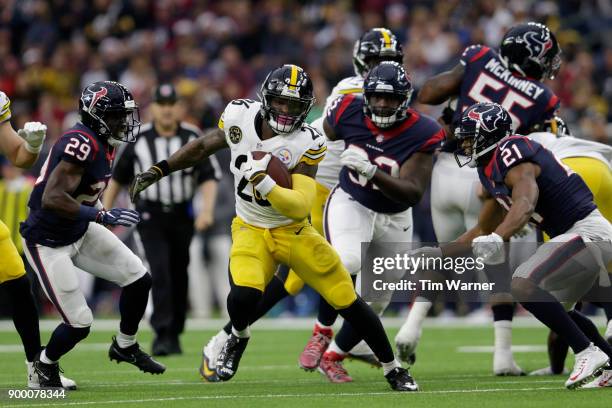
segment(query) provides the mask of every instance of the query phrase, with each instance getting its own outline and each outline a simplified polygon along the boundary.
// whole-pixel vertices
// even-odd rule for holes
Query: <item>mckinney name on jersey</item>
[[[271,206],[269,202],[258,195],[254,194],[253,185],[240,173],[240,168],[247,159],[246,154],[251,151],[262,151],[269,152],[283,162],[290,171],[299,163],[304,162],[310,165],[316,165],[325,157],[326,149],[325,138],[314,128],[306,124],[285,137],[278,135],[269,139],[262,140],[259,135],[262,123],[260,112],[261,102],[245,99],[238,99],[230,102],[226,107],[219,121],[219,128],[223,130],[231,152],[230,170],[234,175],[236,206],[236,214],[247,223],[262,228],[272,228],[288,225],[295,221],[281,214]]]

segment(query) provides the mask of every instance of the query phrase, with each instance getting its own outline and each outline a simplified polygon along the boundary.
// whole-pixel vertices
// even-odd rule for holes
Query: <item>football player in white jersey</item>
[[[41,343],[39,330],[38,315],[30,286],[30,282],[26,275],[24,264],[11,238],[11,232],[0,220],[0,283],[4,287],[13,307],[13,321],[22,341],[26,355],[26,363],[28,370],[28,387],[35,389],[40,388],[38,377],[34,372],[33,362],[36,356],[41,350]],[[10,122],[11,114],[9,97],[4,93],[0,91],[0,155],[6,156],[12,165],[22,168],[29,168],[35,163],[41,150],[46,134],[46,126],[39,122],[27,122],[22,129],[15,131]],[[76,389],[76,382],[61,375],[62,386],[67,389]]]
[[[249,323],[266,286],[272,279],[279,263],[287,265],[306,283],[322,295],[366,340],[381,362],[386,379],[395,391],[414,391],[419,388],[407,371],[397,362],[379,319],[369,306],[355,293],[350,276],[334,249],[307,221],[316,191],[314,177],[326,150],[325,139],[313,128],[303,123],[314,102],[312,83],[308,75],[297,65],[285,65],[269,73],[261,88],[261,102],[246,100],[234,100],[228,104],[219,122],[219,127],[186,145],[165,161],[160,162],[135,177],[130,187],[132,200],[143,190],[171,172],[192,166],[219,149],[229,147],[231,151],[231,170],[235,176],[237,218],[232,223],[232,246],[229,265],[231,290],[227,302],[232,325],[232,331],[217,358],[215,370],[220,380],[227,381],[236,374],[240,360],[250,337]],[[266,172],[272,155],[279,158],[291,172],[292,188],[281,187]],[[254,159],[252,151],[263,151],[267,153],[262,158]]]
[[[363,79],[371,69],[382,61],[395,61],[401,63],[403,58],[402,47],[392,32],[385,28],[374,28],[364,33],[354,46],[353,59],[355,75],[341,80],[334,88],[326,100],[324,112],[328,111],[333,102],[344,95],[363,94]],[[338,177],[341,169],[340,154],[345,150],[345,141],[327,141],[327,151],[323,160],[319,163],[316,178],[316,194],[310,214],[311,225],[323,236],[323,215],[329,193],[338,182]],[[300,366],[316,368],[321,358],[331,341],[333,334],[331,327],[338,313],[325,302],[321,300],[319,308],[319,316],[312,335],[299,359]],[[284,297],[298,294],[305,284],[296,274],[281,265],[278,272],[266,288],[264,296],[258,305],[251,323],[263,316]],[[209,367],[208,362],[215,360],[223,344],[231,332],[231,323],[227,323],[203,348],[200,372],[203,378],[208,381],[217,381],[216,373]],[[349,357],[359,359],[378,367],[379,363],[365,342],[361,342],[349,352]],[[324,115],[311,124],[324,136],[323,124]]]

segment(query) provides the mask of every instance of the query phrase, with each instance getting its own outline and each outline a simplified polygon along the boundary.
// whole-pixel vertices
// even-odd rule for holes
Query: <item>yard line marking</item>
[[[259,331],[273,330],[292,331],[312,330],[313,321],[311,317],[303,318],[289,317],[287,318],[266,318],[258,320],[255,329]],[[491,327],[490,319],[482,322],[473,322],[467,317],[456,317],[450,319],[426,318],[424,322],[424,328],[459,329],[469,329],[483,327]],[[214,332],[227,323],[227,319],[188,318],[186,324],[189,331],[196,331],[209,330]],[[531,316],[515,316],[513,320],[513,328],[541,328],[542,324],[536,319]],[[119,325],[119,319],[96,319],[92,326],[92,331],[116,331]],[[405,317],[382,317],[383,326],[388,329],[399,329],[405,321]],[[39,322],[41,331],[53,331],[60,321],[53,319],[44,319]],[[11,320],[1,320],[0,325],[0,332],[9,332],[14,333],[15,329]],[[598,327],[604,327],[607,323],[604,316],[596,316],[591,318]],[[149,324],[143,321],[138,332],[151,332],[152,330]],[[341,323],[339,322],[334,327],[339,328]]]
[[[399,397],[405,398],[404,394],[390,391],[384,392],[368,392],[346,393],[316,393],[294,394],[271,394],[239,395],[222,395],[179,397],[124,400],[100,401],[63,402],[62,406],[90,405],[97,404],[114,404],[143,403],[177,401],[204,400],[243,399],[280,398],[301,398],[324,397],[384,396]],[[445,394],[468,393],[518,392],[527,392],[553,390],[564,390],[562,386],[557,387],[514,388],[477,389],[465,390],[450,390],[420,391],[414,395],[427,394]],[[52,406],[58,404],[25,404],[19,406],[28,407],[35,407]]]
[[[78,344],[75,351],[97,351],[106,350],[110,347],[110,343],[84,343],[82,344]],[[0,353],[23,353],[23,344],[4,344],[0,346]]]
[[[182,386],[198,385],[223,387],[223,383],[209,383],[201,379],[191,381],[185,380],[148,380],[125,382],[120,383],[114,382],[97,382],[90,380],[78,381],[80,388],[85,387],[92,391],[98,387],[119,388],[131,386],[157,386],[161,385]],[[479,381],[479,385],[512,384],[560,384],[564,381],[560,378],[556,379],[547,379],[535,380],[534,377],[516,377],[516,380]],[[435,379],[421,379],[418,383],[425,384],[448,383],[456,383],[473,382],[474,378],[439,378]],[[242,384],[283,384],[289,381],[285,379],[268,379],[264,380],[238,380]],[[301,379],[292,379],[290,383],[308,384],[325,383],[323,376],[309,379],[305,378]],[[14,383],[0,383],[0,387],[5,387],[14,386]],[[371,381],[370,379],[369,383],[376,383],[385,384],[385,381]],[[487,377],[493,379],[492,375]]]
[[[543,345],[513,345],[511,348],[512,352],[517,353],[526,353],[547,352],[547,346]],[[456,352],[465,353],[492,353],[496,350],[494,346],[460,346],[456,348]]]

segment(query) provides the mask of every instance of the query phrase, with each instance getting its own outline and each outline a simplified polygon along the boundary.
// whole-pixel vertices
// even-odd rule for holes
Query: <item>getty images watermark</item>
[[[409,302],[425,295],[429,299],[466,302],[483,301],[496,294],[512,294],[516,301],[550,301],[550,297],[522,299],[512,292],[512,279],[528,280],[562,302],[575,301],[577,297],[592,302],[609,301],[612,294],[606,259],[611,244],[594,242],[586,243],[575,241],[550,243],[527,242],[508,243],[503,246],[504,260],[496,263],[474,255],[470,244],[463,246],[451,243],[432,244],[424,243],[362,243],[361,295],[366,301],[375,302],[393,301],[400,302]],[[442,253],[438,247],[445,248]],[[448,246],[455,246],[451,251]]]

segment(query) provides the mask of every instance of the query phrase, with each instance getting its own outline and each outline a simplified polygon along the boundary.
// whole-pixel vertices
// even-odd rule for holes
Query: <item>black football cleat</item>
[[[113,340],[109,350],[109,357],[111,361],[114,360],[118,363],[122,362],[126,362],[138,367],[141,371],[153,374],[161,374],[165,372],[166,368],[164,365],[156,361],[149,355],[141,349],[138,343],[135,344],[126,348],[120,348],[116,341],[116,337],[114,335]]]
[[[60,372],[61,370],[58,363],[46,364],[42,362],[37,358],[33,363],[34,373],[38,379],[39,388],[42,389],[63,389],[63,388],[60,376]]]
[[[249,338],[239,338],[232,333],[225,343],[216,361],[216,373],[220,380],[227,381],[231,379],[237,372],[240,360],[247,345]]]
[[[396,367],[385,376],[392,389],[396,391],[418,391],[418,385],[410,375],[406,369],[400,367]]]

